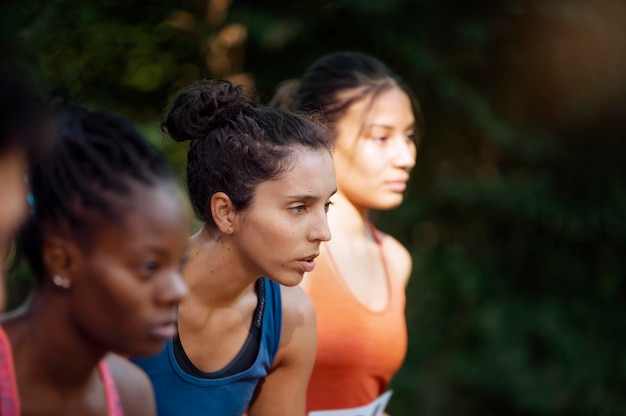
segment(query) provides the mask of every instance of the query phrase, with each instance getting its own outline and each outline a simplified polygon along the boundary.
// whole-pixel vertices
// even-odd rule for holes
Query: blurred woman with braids
[[[176,306],[188,291],[180,275],[187,252],[190,220],[174,175],[165,158],[147,142],[126,119],[107,113],[87,110],[76,106],[66,106],[60,115],[60,133],[45,161],[30,167],[29,178],[33,200],[32,212],[18,238],[18,253],[25,258],[38,283],[24,306],[0,320],[0,415],[5,416],[58,415],[155,415],[155,401],[149,380],[142,371],[126,359],[113,354],[141,356],[156,354],[176,332]]]
[[[283,84],[274,98],[273,105],[284,106],[297,111],[317,113],[327,124],[334,142],[333,156],[336,168],[338,192],[328,219],[334,239],[322,245],[317,268],[305,276],[303,286],[315,304],[318,321],[318,341],[317,356],[308,391],[307,403],[309,411],[353,408],[370,404],[386,390],[393,375],[403,363],[407,346],[405,315],[405,288],[411,272],[412,262],[408,251],[400,242],[376,229],[369,218],[370,211],[396,209],[402,202],[411,170],[415,163],[421,117],[419,105],[406,85],[384,64],[373,56],[356,52],[335,52],[320,58],[306,72],[301,80],[292,80]]]
[[[318,126],[288,112],[258,106],[242,94],[240,88],[226,81],[200,81],[181,90],[175,97],[165,117],[163,127],[175,141],[190,141],[187,165],[187,183],[191,201],[202,227],[191,239],[190,260],[183,274],[191,293],[179,306],[178,336],[156,357],[136,361],[149,375],[154,385],[159,416],[213,415],[240,416],[245,410],[249,416],[304,416],[306,390],[315,355],[316,331],[313,305],[298,285],[304,273],[313,270],[321,242],[330,238],[326,215],[336,185],[329,141]]]

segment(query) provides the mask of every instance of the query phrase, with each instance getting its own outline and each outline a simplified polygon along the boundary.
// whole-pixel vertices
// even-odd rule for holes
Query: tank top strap
[[[379,232],[371,221],[367,221],[367,225],[375,240],[377,244],[381,245],[382,243],[382,237]]]
[[[99,361],[99,371],[104,385],[108,411],[109,416],[123,416],[123,412],[119,395],[114,379],[104,360]]]
[[[383,251],[383,237],[371,221],[367,221],[367,224],[373,237],[378,245],[381,251],[383,264],[387,278],[389,290],[391,291],[390,296],[390,303],[400,302],[403,309],[405,304],[405,287],[400,283],[398,279],[393,279],[389,265],[389,261],[384,252]]]
[[[266,277],[262,277],[265,281],[265,301],[261,308],[265,310],[265,314],[262,328],[263,336],[268,345],[270,357],[270,363],[273,363],[279,349],[282,331],[282,303],[280,285]]]
[[[17,389],[17,383],[15,377],[14,365],[11,347],[8,337],[3,327],[0,324],[0,415],[5,416],[19,416],[21,411],[20,407],[19,396]]]

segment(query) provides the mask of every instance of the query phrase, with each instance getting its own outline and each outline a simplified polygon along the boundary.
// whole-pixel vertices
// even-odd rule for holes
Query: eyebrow
[[[287,199],[308,200],[317,200],[321,199],[321,197],[317,195],[305,194],[307,195],[292,195],[284,197]],[[331,194],[330,196],[334,195],[337,191],[336,187]]]
[[[374,123],[372,124],[364,126],[367,128],[382,128],[390,130],[393,129],[393,126],[384,124],[378,124]],[[417,123],[414,122],[406,127],[405,130],[409,130],[418,128],[417,127]]]
[[[129,250],[131,251],[138,254],[154,254],[159,256],[163,256],[167,255],[167,250],[162,250],[164,249],[151,245],[149,246],[145,245],[147,246],[139,247]]]

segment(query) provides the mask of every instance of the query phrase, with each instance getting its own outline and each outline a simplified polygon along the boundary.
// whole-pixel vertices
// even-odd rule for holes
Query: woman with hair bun
[[[183,275],[191,293],[179,306],[178,335],[158,356],[134,361],[145,370],[153,382],[160,416],[210,415],[231,416],[300,416],[305,415],[306,391],[315,356],[316,336],[315,312],[311,302],[298,285],[305,273],[313,270],[321,243],[331,238],[326,215],[336,187],[330,143],[321,127],[286,111],[258,106],[244,95],[239,87],[226,81],[199,81],[179,91],[166,113],[162,128],[177,142],[188,141],[187,182],[190,199],[202,227],[191,239],[190,259]]]

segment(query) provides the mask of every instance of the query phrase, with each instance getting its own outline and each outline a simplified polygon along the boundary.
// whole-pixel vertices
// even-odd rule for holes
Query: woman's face
[[[11,149],[0,153],[0,312],[4,310],[5,302],[5,288],[4,277],[5,267],[4,263],[13,234],[21,224],[27,213],[27,195],[28,189],[25,179],[27,162],[25,152],[17,149]]]
[[[360,210],[374,209],[385,210],[397,207],[403,201],[403,194],[406,189],[410,171],[414,167],[416,158],[415,121],[410,99],[398,86],[381,92],[372,102],[371,97],[366,97],[352,104],[336,124],[336,141],[333,155],[336,169],[338,191]]]
[[[331,236],[327,221],[327,213],[331,196],[336,192],[335,172],[331,155],[326,149],[318,151],[302,148],[295,159],[292,168],[276,179],[263,182],[257,186],[251,205],[246,211],[239,214],[235,224],[233,237],[238,248],[241,260],[248,273],[256,276],[266,276],[279,283],[288,286],[297,285],[302,279],[304,273],[312,270],[315,264],[314,259],[319,253],[320,242],[329,240]]]
[[[187,252],[190,221],[179,189],[171,184],[156,186],[135,185],[132,194],[124,204],[123,222],[118,224],[99,224],[89,251],[82,251],[75,266],[71,268],[73,313],[80,330],[106,349],[134,356],[143,356],[157,353],[163,346],[165,341],[176,334],[177,304],[189,292],[181,276]]]

